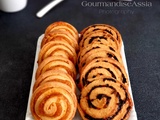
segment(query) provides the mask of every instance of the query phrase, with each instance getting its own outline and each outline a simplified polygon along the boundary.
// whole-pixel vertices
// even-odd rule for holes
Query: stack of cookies
[[[38,67],[36,71],[35,80],[35,82],[33,88],[33,93],[31,99],[30,107],[32,115],[33,116],[35,120],[48,120],[52,119],[59,120],[71,120],[74,118],[77,108],[76,87],[75,81],[77,73],[76,68],[75,68],[77,60],[77,56],[76,52],[78,51],[78,38],[79,38],[77,30],[70,24],[65,22],[59,21],[60,22],[55,22],[50,25],[47,27],[41,44],[41,48],[39,52],[38,61],[37,60]]]
[[[109,25],[103,24],[95,24],[87,27],[80,32],[81,35],[79,41],[79,45],[80,49],[78,55],[78,65],[80,77],[77,83],[79,89],[81,93],[78,100],[78,109],[81,116],[83,120],[127,120],[129,116],[130,111],[132,107],[132,100],[128,91],[129,83],[128,77],[124,66],[120,52],[121,52],[122,41],[122,37],[117,29]]]

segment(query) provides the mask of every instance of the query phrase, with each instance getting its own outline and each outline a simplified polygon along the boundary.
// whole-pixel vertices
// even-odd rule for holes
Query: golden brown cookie
[[[65,41],[67,41],[77,52],[79,48],[77,40],[72,36],[69,32],[60,30],[56,30],[56,31],[49,32],[49,33],[44,35],[44,38],[42,39],[41,48],[47,43],[50,41],[59,40],[59,39]]]
[[[38,65],[39,64],[46,58],[50,56],[58,55],[64,57],[66,57],[67,58],[73,62],[73,64],[76,64],[77,59],[77,55],[75,49],[68,43],[63,41],[59,41],[57,40],[55,41],[51,41],[45,44],[42,48],[39,53],[38,61]]]
[[[82,68],[82,67],[86,65],[84,64],[88,64],[91,60],[98,58],[104,58],[108,57],[113,59],[121,63],[123,63],[122,60],[122,58],[120,54],[118,54],[119,52],[114,50],[111,46],[103,45],[104,44],[93,43],[95,44],[90,44],[82,49],[79,53],[78,56],[78,64],[80,72]]]
[[[62,70],[69,74],[73,77],[74,81],[76,78],[76,71],[75,66],[69,59],[59,56],[50,56],[52,57],[48,57],[41,62],[41,63],[38,67],[36,73],[36,78],[37,80],[39,76],[46,71],[53,69]]]
[[[81,92],[80,97],[78,101],[79,102],[78,109],[80,114],[83,119],[84,120],[89,120],[96,119],[101,120],[99,119],[108,120],[110,119],[115,120],[127,120],[129,116],[131,109],[133,105],[132,100],[129,93],[127,88],[120,82],[111,77],[104,77],[98,79],[83,87]]]
[[[114,48],[116,48],[116,50],[120,51],[121,46],[119,44],[117,40],[111,35],[107,32],[102,30],[97,30],[99,31],[94,31],[89,33],[81,39],[79,44],[80,48],[81,49],[88,45],[93,43],[94,42],[98,42],[99,44],[103,44],[111,46]]]
[[[81,35],[80,42],[82,38],[88,34],[94,31],[102,30],[105,31],[114,37],[118,42],[121,47],[122,43],[122,39],[121,35],[118,30],[114,27],[110,25],[106,24],[95,24],[91,25],[87,27],[80,32]]]
[[[92,61],[85,65],[81,71],[80,72],[80,78],[78,86],[81,89],[86,85],[92,82],[93,81],[88,81],[93,79],[89,79],[91,78],[95,78],[99,76],[108,76],[112,77],[118,81],[122,82],[122,83],[128,87],[128,77],[123,65],[115,60],[110,58],[99,58],[92,60]]]
[[[72,25],[66,22],[62,21],[59,21],[55,22],[51,24],[46,28],[45,33],[46,34],[47,34],[53,31],[60,30],[66,31],[70,33],[68,34],[71,34],[77,41],[78,42],[79,37],[77,29]]]
[[[30,108],[32,115],[35,120],[49,120],[53,119],[60,120],[72,120],[74,117],[76,112],[77,106],[77,101],[75,93],[72,90],[69,86],[60,82],[55,82],[51,81],[53,82],[47,82],[43,84],[42,84],[34,91],[31,99]]]
[[[71,76],[65,72],[61,70],[57,70],[53,69],[54,70],[50,70],[45,72],[39,76],[35,82],[33,89],[34,92],[36,88],[40,85],[45,83],[46,82],[53,82],[51,81],[55,82],[57,81],[65,84],[70,87],[73,91],[74,93],[76,89],[76,85],[75,82]]]

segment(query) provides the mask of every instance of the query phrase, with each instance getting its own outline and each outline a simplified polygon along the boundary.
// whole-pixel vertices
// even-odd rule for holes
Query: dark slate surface
[[[37,40],[38,36],[42,34],[47,26],[53,22],[61,20],[71,23],[73,25],[80,31],[85,27],[91,24],[98,23],[104,23],[112,25],[118,29],[122,35],[125,47],[125,51],[134,99],[136,109],[139,120],[160,120],[160,89],[160,53],[160,1],[156,0],[152,0],[150,5],[149,0],[142,5],[143,0],[138,0],[142,3],[138,5],[138,1],[134,1],[135,3],[132,7],[120,6],[106,7],[108,6],[91,6],[91,1],[87,1],[90,5],[86,6],[86,7],[82,5],[83,0],[79,1],[67,0],[57,6],[42,18],[38,19],[35,15],[38,10],[51,0],[28,0],[28,4],[26,8],[20,12],[14,13],[5,13],[0,10],[0,120],[24,120],[27,107],[28,97],[29,93],[33,67],[36,48]],[[104,0],[99,1],[104,3]],[[114,2],[110,0],[109,3]]]

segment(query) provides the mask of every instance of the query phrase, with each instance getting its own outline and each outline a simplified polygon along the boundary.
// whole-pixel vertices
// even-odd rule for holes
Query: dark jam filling
[[[105,69],[110,72],[112,77],[116,79],[116,77],[114,73],[112,72],[114,71],[112,71],[108,68]]]
[[[76,84],[79,84],[80,80],[79,78],[75,80]]]
[[[88,106],[91,108],[98,109],[100,108],[98,108],[92,104],[92,101],[96,100],[94,99],[88,99],[91,97],[89,97],[92,91],[94,91],[94,89],[99,88],[108,87],[115,90],[111,85],[110,87],[107,83],[107,85],[100,85],[92,87],[92,88],[88,94],[87,93],[88,102]],[[96,97],[96,99],[100,99],[99,100],[103,98],[106,98],[107,100],[106,105],[108,105],[111,99],[111,97],[104,94],[98,94]]]
[[[121,73],[122,77],[122,81],[124,84],[127,83],[126,77],[125,76],[122,71],[120,67],[113,63],[110,64],[114,65]],[[103,60],[103,62],[109,62],[107,60]]]
[[[118,115],[121,110],[123,106],[126,102],[128,98],[128,97],[127,95],[125,100],[122,100],[120,94],[117,92],[119,91],[115,92],[112,93],[116,93],[116,95],[118,99],[119,102],[117,110],[114,114],[114,115],[111,116],[107,118],[94,118],[89,115],[86,114],[84,117],[90,120],[110,120],[114,119],[114,117]],[[92,106],[92,100],[89,99],[89,97],[92,91],[97,88],[100,87],[108,87],[112,89],[114,90],[112,91],[116,91],[116,89],[112,86],[111,86],[108,84],[104,85],[94,86],[87,95],[88,99],[88,103],[89,107],[97,109],[93,104]],[[109,102],[111,98],[108,96],[104,94],[99,94],[98,96],[97,94],[97,99],[102,99],[104,96],[107,100],[107,103],[105,104],[109,104]],[[127,108],[127,111],[123,117],[123,118],[120,119],[122,120],[126,117],[129,112],[131,108],[129,105]],[[114,81],[115,83],[115,80],[114,79],[106,78],[105,80]],[[124,90],[124,87],[123,88]],[[126,94],[126,91],[125,92]]]
[[[100,39],[104,39],[107,40],[106,37],[102,36],[94,36],[90,38],[88,43],[90,44],[91,43],[95,40],[93,39],[98,39],[96,38]]]
[[[114,59],[119,62],[116,56],[110,53],[107,53],[107,56]]]
[[[95,31],[100,30],[102,29],[96,28],[92,30],[92,32]]]
[[[83,86],[88,84],[91,83],[87,80],[88,78],[88,76],[91,71],[95,69],[99,69],[100,68],[105,69],[110,73],[112,77],[116,79],[116,77],[114,73],[112,73],[114,72],[109,69],[111,68],[107,68],[100,66],[96,67],[94,67],[88,70],[86,73],[84,78],[82,78]],[[93,76],[102,75],[102,73],[98,73],[95,75]]]
[[[115,52],[115,50],[111,47],[109,47],[109,49]]]
[[[108,32],[108,33],[112,35],[114,34],[110,31],[112,30],[105,29],[104,31]]]

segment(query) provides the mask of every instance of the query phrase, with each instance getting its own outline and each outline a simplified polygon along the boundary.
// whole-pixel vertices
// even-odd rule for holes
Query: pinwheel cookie
[[[77,59],[77,55],[75,50],[68,42],[64,41],[59,41],[59,39],[55,41],[51,41],[45,44],[40,51],[38,59],[38,64],[39,64],[46,58],[50,56],[55,56],[53,55],[60,56],[64,57],[72,61],[74,65],[75,64],[76,64]]]
[[[81,40],[82,39],[87,35],[94,32],[95,31],[103,30],[104,31],[113,36],[118,42],[121,47],[122,43],[122,39],[121,35],[118,30],[114,27],[110,25],[106,24],[95,24],[91,25],[85,28],[79,33],[81,33],[80,42]]]
[[[99,76],[109,76],[113,78],[122,83],[128,87],[128,77],[124,68],[120,63],[115,60],[114,60],[110,58],[99,58],[92,60],[92,61],[85,65],[83,69],[81,70],[80,75],[79,83],[78,85],[80,89],[81,89],[86,85],[92,82],[93,81],[89,81],[93,79],[90,78],[95,78]]]
[[[55,22],[51,24],[46,28],[45,33],[46,34],[47,34],[53,31],[61,30],[69,32],[70,36],[71,35],[78,41],[79,38],[77,29],[72,25],[66,22],[62,21],[59,21]]]
[[[87,45],[92,43],[95,42],[99,42],[99,44],[103,44],[111,46],[117,50],[120,51],[120,47],[121,47],[119,43],[118,42],[115,37],[114,37],[110,34],[108,32],[101,30],[97,30],[99,31],[94,31],[85,35],[81,34],[84,36],[80,39],[79,43],[80,49],[83,47],[87,46]]]
[[[133,105],[130,95],[127,88],[120,82],[111,77],[101,77],[103,78],[98,78],[89,84],[85,86],[84,87],[81,92],[81,95],[80,95],[78,108],[80,113],[83,120],[126,120],[128,119],[130,111]]]
[[[34,85],[33,90],[34,91],[35,91],[37,87],[46,82],[50,82],[54,81],[53,82],[57,81],[63,83],[67,85],[74,91],[76,91],[76,87],[75,82],[71,76],[65,72],[61,70],[53,69],[54,70],[50,70],[45,72],[38,77]]]
[[[52,69],[56,69],[65,71],[66,73],[70,75],[75,79],[76,77],[76,70],[75,66],[69,59],[59,56],[52,56],[48,57],[45,59],[43,61],[38,67],[36,73],[36,80],[40,75],[40,74],[44,73],[44,72]]]
[[[65,84],[55,81],[51,81],[53,82],[47,82],[40,85],[33,93],[30,105],[31,111],[33,116],[35,120],[49,120],[53,119],[60,120],[69,120],[73,119],[74,116],[77,108],[77,99],[75,94],[71,88]]]
[[[104,45],[103,44],[93,43],[94,44],[90,44],[80,51],[78,55],[78,62],[79,70],[80,72],[82,68],[83,69],[84,66],[94,59],[99,58],[105,58],[105,57],[113,59],[121,63],[123,63],[122,60],[121,55],[117,53],[119,52],[115,50],[110,46]]]
[[[67,41],[73,48],[74,46],[74,48],[77,52],[79,48],[78,47],[78,36],[79,36],[78,32],[75,28],[75,27],[70,24],[65,22],[59,21],[60,22],[55,22],[48,26],[46,29],[43,40],[42,39],[41,47],[43,47],[46,43],[50,41],[54,41],[55,39],[57,40],[59,39],[63,41]]]

